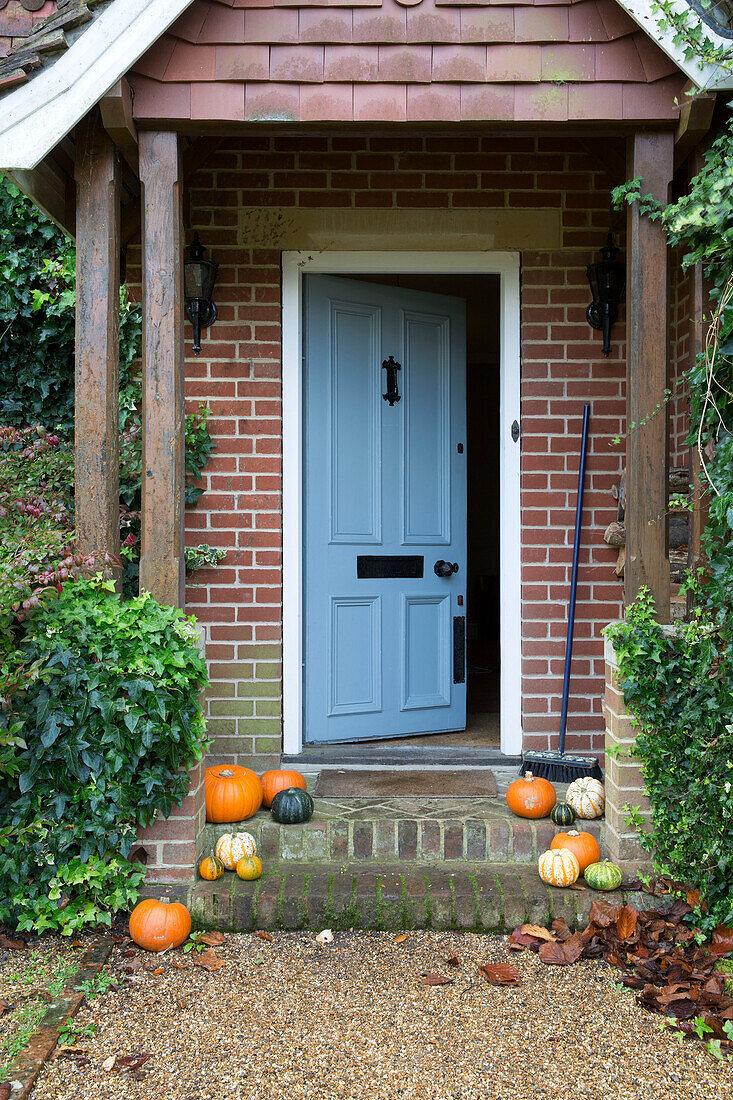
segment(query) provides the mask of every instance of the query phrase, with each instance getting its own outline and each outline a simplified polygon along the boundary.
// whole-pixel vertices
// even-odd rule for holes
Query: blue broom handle
[[[569,695],[576,599],[579,556],[586,462],[590,405],[585,403],[583,418],[582,436],[576,507],[574,542],[567,630],[563,689],[559,741],[559,752],[564,754]]]

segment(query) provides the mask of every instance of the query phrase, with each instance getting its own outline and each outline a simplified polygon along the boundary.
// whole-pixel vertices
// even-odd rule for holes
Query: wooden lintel
[[[184,606],[184,424],[183,362],[182,173],[179,140],[177,133],[146,131],[139,134],[140,178],[142,186],[143,380],[143,428],[140,590],[150,592],[159,602],[172,606]]]
[[[127,80],[123,76],[100,101],[100,107],[103,124],[115,144],[136,175],[139,167],[138,136],[133,114],[132,90]]]
[[[627,216],[627,378],[626,532],[625,597],[627,607],[644,585],[652,592],[659,621],[668,621],[670,608],[670,578],[666,537],[668,442],[666,397],[668,364],[668,248],[662,227],[640,213],[637,203],[629,208]],[[634,134],[628,141],[628,178],[642,177],[641,193],[649,193],[662,202],[668,202],[673,170],[674,141],[672,132],[651,132]]]
[[[716,100],[715,93],[698,93],[684,98],[680,110],[680,116],[675,135],[675,150],[674,157],[675,169],[682,165],[690,154],[708,134],[712,123]]]
[[[75,508],[76,544],[80,554],[95,556],[101,565],[106,554],[119,555],[119,301],[120,291],[119,254],[120,202],[119,161],[113,142],[104,129],[97,111],[93,111],[76,128],[75,168],[77,192],[76,217],[75,466]]]

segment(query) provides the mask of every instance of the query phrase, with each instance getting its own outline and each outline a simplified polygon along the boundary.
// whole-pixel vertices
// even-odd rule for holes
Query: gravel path
[[[698,1042],[679,1042],[661,1027],[661,1019],[636,1007],[633,991],[615,987],[616,972],[597,962],[584,962],[568,968],[548,967],[530,952],[509,953],[505,938],[413,931],[399,944],[392,933],[337,933],[332,944],[318,947],[310,933],[275,933],[270,943],[247,934],[229,935],[216,953],[227,966],[208,974],[179,951],[149,963],[165,971],[139,970],[121,992],[103,994],[76,1016],[79,1024],[97,1024],[95,1038],[81,1042],[91,1060],[85,1067],[59,1057],[45,1066],[32,1100],[256,1100],[299,1100],[303,1098],[358,1100],[530,1100],[561,1097],[612,1100],[665,1100],[669,1097],[714,1100],[733,1095],[733,1064],[717,1064]],[[478,963],[511,962],[524,979],[520,987],[493,987],[476,975]],[[141,1069],[112,1072],[101,1066],[107,1058],[145,1053],[153,1055]],[[420,978],[427,971],[453,977],[453,985],[425,987]],[[458,955],[462,966],[453,970],[443,960]],[[123,961],[118,948],[112,966]]]

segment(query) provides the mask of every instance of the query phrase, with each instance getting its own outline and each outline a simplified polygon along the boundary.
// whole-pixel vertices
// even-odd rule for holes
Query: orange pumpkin
[[[521,817],[536,819],[548,816],[557,801],[554,785],[543,778],[535,777],[529,770],[524,776],[518,779],[509,786],[506,795],[507,804],[514,814]]]
[[[563,849],[571,851],[576,857],[580,866],[580,872],[584,873],[587,867],[600,861],[601,855],[599,844],[592,834],[584,831],[570,830],[569,832],[556,834],[550,845],[552,850],[559,850]]]
[[[221,860],[215,856],[204,857],[199,864],[199,873],[202,879],[209,881],[213,881],[219,878],[223,874],[224,866]]]
[[[235,765],[221,766],[206,768],[205,777],[205,792],[206,820],[214,823],[235,822],[252,817],[261,808],[263,795],[261,781],[254,771]]]
[[[284,790],[295,787],[303,790],[307,790],[307,784],[302,774],[294,770],[271,770],[262,774],[261,778],[264,806],[270,808],[275,795]]]
[[[159,952],[180,946],[191,932],[191,919],[188,909],[182,903],[170,902],[166,899],[144,899],[134,909],[129,920],[129,934],[137,945],[149,951]]]

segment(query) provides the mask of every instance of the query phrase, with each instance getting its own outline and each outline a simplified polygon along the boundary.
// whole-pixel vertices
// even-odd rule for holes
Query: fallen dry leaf
[[[0,949],[5,949],[20,950],[24,949],[26,945],[23,940],[16,940],[10,939],[0,932]]]
[[[625,940],[629,939],[633,936],[636,929],[639,913],[633,906],[627,905],[622,908],[616,922],[616,926],[618,935],[621,940]]]
[[[331,929],[327,928],[322,930],[315,938],[315,942],[320,945],[325,945],[333,942],[334,937]]]
[[[208,949],[193,957],[193,965],[202,968],[209,972],[212,972],[226,966],[226,962],[215,955],[215,953],[212,949]]]
[[[393,941],[395,944],[399,944],[407,940],[408,936],[406,933],[396,936]]]
[[[265,942],[272,942],[273,938],[269,932],[260,930],[254,932],[253,935],[261,940]]]
[[[459,968],[461,965],[461,959],[457,956],[450,956],[444,960],[445,964],[451,967],[455,968]]]
[[[115,1060],[112,1068],[113,1072],[119,1072],[125,1070],[135,1070],[140,1068],[151,1056],[150,1052],[126,1056],[118,1056]]]
[[[478,971],[490,984],[499,985],[510,985],[517,986],[522,984],[522,979],[517,970],[509,964],[487,964],[479,965]]]
[[[104,1060],[101,1064],[101,1069],[107,1072],[111,1071],[114,1065],[115,1061],[115,1056],[111,1055]]]
[[[220,946],[226,942],[226,937],[222,932],[214,930],[202,934],[198,937],[199,941],[204,943],[211,947]]]
[[[427,973],[422,976],[422,984],[428,986],[437,986],[451,984],[455,984],[453,979],[443,975],[435,973]]]
[[[0,1083],[0,1100],[9,1100],[11,1093],[11,1086],[7,1083]]]
[[[520,931],[522,934],[531,936],[550,942],[554,942],[556,938],[554,933],[543,927],[530,924],[522,924]]]
[[[0,1017],[4,1014],[13,1010],[14,1005],[9,1002],[0,999]]]
[[[161,966],[155,968],[152,972],[154,976],[160,975],[161,974],[165,972],[165,968]]]
[[[540,946],[539,955],[541,961],[548,965],[554,965],[565,966],[570,965],[571,960],[566,955],[564,951],[564,944],[545,942]]]

